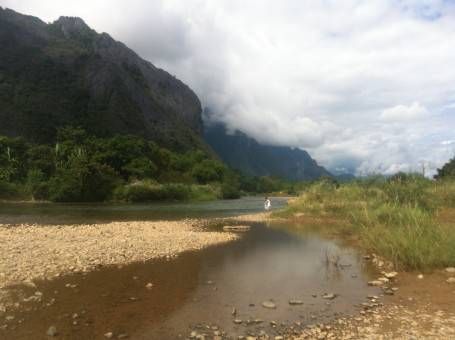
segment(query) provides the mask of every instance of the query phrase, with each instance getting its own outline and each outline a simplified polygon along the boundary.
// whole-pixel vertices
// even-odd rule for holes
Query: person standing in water
[[[264,209],[268,211],[269,209],[270,211],[271,206],[271,202],[269,198],[267,197],[265,197],[264,205]]]

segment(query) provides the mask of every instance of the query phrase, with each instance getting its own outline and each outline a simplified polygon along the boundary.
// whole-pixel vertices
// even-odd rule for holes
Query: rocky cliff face
[[[287,147],[261,145],[257,141],[238,131],[231,135],[227,133],[225,127],[221,124],[213,124],[206,127],[204,135],[206,141],[224,161],[232,168],[237,169],[246,174],[257,176],[276,176],[293,180],[311,180],[319,178],[323,176],[333,176],[323,167],[318,165],[316,161],[304,150]]]
[[[201,106],[197,97],[189,87],[163,70],[142,59],[134,52],[105,33],[99,34],[93,30],[80,18],[63,17],[51,24],[46,24],[37,18],[23,15],[0,7],[0,133],[12,136],[21,135],[35,141],[44,142],[52,141],[59,126],[70,125],[81,126],[98,135],[108,135],[116,133],[127,133],[140,135],[171,147],[184,148],[202,144],[200,137],[202,133]]]

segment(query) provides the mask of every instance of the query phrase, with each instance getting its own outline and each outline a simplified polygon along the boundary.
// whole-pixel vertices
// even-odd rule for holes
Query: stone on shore
[[[397,272],[393,271],[394,272],[390,272],[384,273],[384,277],[386,277],[388,279],[394,279],[398,274]]]
[[[274,302],[270,301],[264,301],[263,303],[262,301],[262,306],[265,308],[271,309],[275,309],[276,308],[276,304]]]
[[[372,280],[374,281],[370,281],[369,280],[368,285],[373,286],[381,286],[385,283],[383,281],[377,280]]]
[[[47,333],[46,331],[47,336],[53,337],[57,336],[58,332],[57,333],[57,328],[54,326],[50,326],[47,331]]]

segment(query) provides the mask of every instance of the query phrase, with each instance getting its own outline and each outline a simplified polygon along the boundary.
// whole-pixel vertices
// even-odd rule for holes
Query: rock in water
[[[369,280],[368,285],[373,286],[381,286],[385,283],[384,282],[377,280],[372,280],[374,281],[370,281]]]
[[[251,227],[249,226],[243,225],[240,225],[236,226],[224,226],[223,229],[225,231],[238,232],[242,232],[249,231]]]
[[[289,304],[292,305],[302,305],[304,302],[301,300],[291,299],[290,301],[289,299]]]
[[[47,331],[46,334],[51,337],[55,337],[58,334],[57,329],[55,326],[50,326]]]
[[[389,273],[385,273],[384,275],[387,279],[391,279],[395,278],[398,274],[397,272],[387,272]]]
[[[271,309],[275,309],[276,308],[276,304],[271,301],[264,301],[263,303],[262,301],[262,306],[265,308]]]

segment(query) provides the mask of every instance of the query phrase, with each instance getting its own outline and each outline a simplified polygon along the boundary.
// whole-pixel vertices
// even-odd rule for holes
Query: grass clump
[[[440,210],[453,209],[455,201],[455,181],[434,181],[415,175],[404,175],[387,178],[369,178],[335,186],[324,183],[315,183],[306,190],[283,211],[276,214],[282,217],[290,217],[304,215],[308,217],[321,217],[334,218],[344,221],[345,226],[342,231],[358,235],[361,246],[385,257],[392,261],[397,267],[413,270],[422,270],[455,265],[455,239],[454,226],[449,223],[443,223],[438,217]]]

